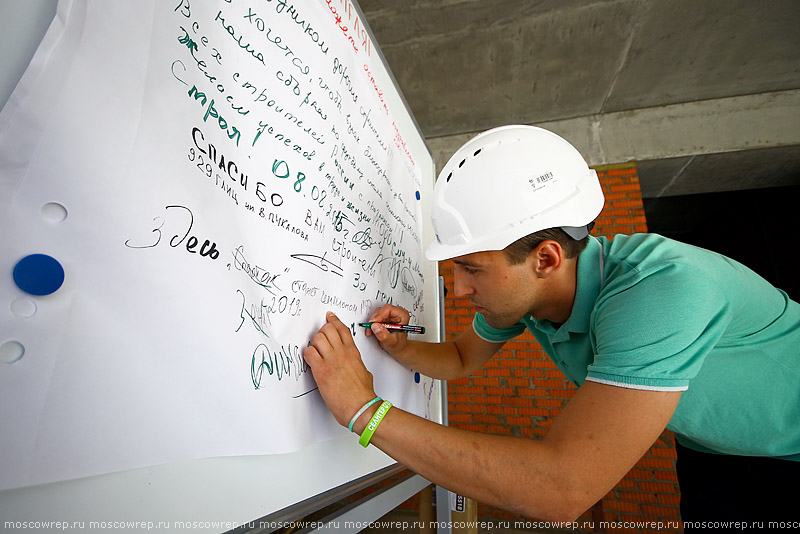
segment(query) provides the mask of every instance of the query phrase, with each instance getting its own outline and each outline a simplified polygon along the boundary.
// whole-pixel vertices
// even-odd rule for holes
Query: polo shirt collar
[[[569,340],[569,332],[582,333],[588,333],[591,313],[601,288],[602,275],[601,256],[603,252],[601,243],[594,237],[590,237],[588,245],[578,258],[577,275],[577,285],[575,298],[571,314],[567,321],[558,327],[548,320],[539,320],[531,316],[530,320],[541,331],[551,336],[551,342],[559,342]]]

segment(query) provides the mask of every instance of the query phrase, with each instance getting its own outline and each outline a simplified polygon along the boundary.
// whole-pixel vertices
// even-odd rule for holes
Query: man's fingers
[[[384,305],[373,311],[373,312],[368,320],[371,322],[386,321],[389,315],[388,305]]]
[[[373,378],[364,365],[349,328],[340,321],[334,314],[329,312],[326,316],[326,321],[317,333],[313,335],[310,345],[303,352],[304,359],[310,367],[323,398],[338,422],[345,425],[362,404],[364,398],[374,398]]]
[[[369,321],[374,322],[384,322],[400,324],[407,324],[409,319],[409,314],[405,309],[394,305],[387,304],[374,311]]]
[[[385,304],[374,311],[371,315],[368,321],[375,323],[381,323],[408,324],[410,315],[404,308],[389,304]],[[389,336],[389,332],[373,325],[371,330],[367,329],[365,333],[367,337],[374,335],[378,338],[378,341],[382,343],[390,340]],[[380,333],[383,335],[376,335]]]
[[[382,342],[388,340],[390,334],[386,328],[381,325],[377,323],[373,323],[371,326],[371,331],[381,343]]]
[[[322,356],[313,345],[306,348],[303,353],[304,359],[313,370],[316,366],[321,364],[323,360]]]
[[[328,335],[321,329],[312,337],[311,342],[312,347],[315,348],[320,357],[324,359],[325,354],[333,350],[333,346],[330,339]]]
[[[379,324],[374,324],[371,326],[372,332],[380,343],[390,347],[391,347],[397,344],[394,342],[400,341],[402,336],[407,336],[407,334],[398,332],[392,332]]]
[[[329,324],[333,326],[340,341],[344,347],[351,347],[355,344],[349,328],[332,312],[327,312],[326,318]]]

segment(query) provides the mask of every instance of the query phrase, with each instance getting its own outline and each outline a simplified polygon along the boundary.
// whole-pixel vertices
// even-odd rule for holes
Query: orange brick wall
[[[451,426],[485,433],[540,438],[545,435],[553,420],[576,390],[544,353],[531,334],[527,333],[509,343],[481,369],[471,376],[448,382],[449,420]],[[679,493],[675,469],[675,452],[671,434],[665,433],[627,475],[602,501],[605,520],[612,522],[677,521],[679,517]],[[594,235],[646,232],[647,227],[636,168],[633,163],[596,168],[606,197],[606,203],[593,231]],[[444,277],[449,292],[445,302],[445,316],[447,340],[471,326],[473,311],[468,300],[453,295],[453,263],[440,262],[440,272]],[[479,504],[480,520],[525,521],[525,518]],[[648,530],[631,528],[617,531],[644,532]],[[592,514],[588,512],[581,519],[591,522]]]

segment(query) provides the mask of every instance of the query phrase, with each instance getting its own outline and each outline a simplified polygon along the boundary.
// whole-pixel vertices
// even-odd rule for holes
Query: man
[[[789,488],[800,476],[800,306],[743,265],[717,254],[646,233],[600,240],[587,235],[604,202],[599,182],[575,148],[555,134],[531,126],[507,126],[485,132],[466,143],[447,163],[435,185],[432,218],[437,240],[425,251],[429,260],[454,259],[456,295],[468,297],[476,309],[473,327],[449,342],[436,344],[414,341],[373,324],[372,331],[383,349],[404,364],[434,378],[453,379],[476,371],[510,339],[529,329],[578,390],[542,440],[486,435],[444,427],[374,401],[372,377],[363,365],[348,328],[331,313],[305,353],[321,393],[336,419],[401,463],[439,485],[488,504],[542,520],[573,520],[615,486],[666,428],[676,433],[679,453],[678,468],[684,520],[778,519],[798,512]],[[408,323],[408,312],[389,304],[377,310],[369,320]],[[758,243],[741,243],[755,254],[766,253]]]

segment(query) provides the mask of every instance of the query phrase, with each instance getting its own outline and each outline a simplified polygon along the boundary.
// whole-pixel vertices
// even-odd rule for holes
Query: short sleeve
[[[644,272],[633,272],[626,279],[613,283],[602,291],[591,320],[591,332],[594,339],[595,353],[594,361],[588,368],[587,380],[631,388],[664,391],[680,391],[688,389],[690,380],[697,375],[707,354],[712,350],[730,322],[730,305],[722,292],[708,275],[693,266],[677,263],[664,263]]]
[[[503,329],[497,329],[490,326],[482,313],[476,313],[473,322],[473,329],[480,338],[493,343],[501,343],[518,336],[524,332],[526,328],[525,324],[520,322],[509,328]]]

